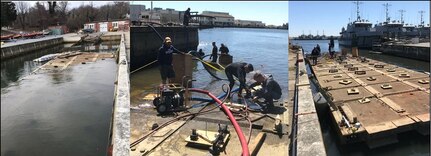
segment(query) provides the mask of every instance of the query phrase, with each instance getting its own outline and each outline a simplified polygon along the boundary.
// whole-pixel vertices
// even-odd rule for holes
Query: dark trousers
[[[188,18],[184,18],[183,23],[183,25],[188,26],[189,24],[189,19]]]
[[[235,81],[233,75],[234,77],[234,75],[227,71],[225,71],[227,77],[229,81],[229,87],[230,89],[228,95],[230,98],[231,92],[232,91],[234,84],[235,86]],[[240,87],[238,93],[239,94],[241,94],[243,89],[243,88],[240,84]]]
[[[212,55],[212,62],[217,62],[217,57],[219,56],[215,55]]]
[[[267,103],[269,105],[273,105],[273,101],[274,99],[278,99],[282,97],[281,96],[279,93],[274,92],[270,92],[264,93],[263,90],[260,90],[256,92],[256,95],[265,99],[265,103]]]

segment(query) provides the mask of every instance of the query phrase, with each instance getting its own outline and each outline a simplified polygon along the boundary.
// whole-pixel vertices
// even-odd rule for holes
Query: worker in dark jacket
[[[314,47],[311,53],[312,63],[312,65],[316,65],[317,63],[317,58],[319,55],[318,49],[315,47]]]
[[[221,54],[228,54],[229,53],[229,49],[223,44],[221,44],[221,46],[219,50],[220,50]]]
[[[212,42],[213,47],[211,57],[210,55],[210,60],[212,57],[212,62],[216,63],[217,61],[218,55],[217,51],[218,53],[218,49],[216,45],[216,42]]]
[[[190,25],[189,24],[189,20],[191,15],[190,14],[190,8],[188,8],[184,13],[183,21],[183,25],[186,26]]]
[[[186,54],[183,52],[181,52],[172,46],[172,42],[170,37],[166,37],[162,46],[162,47],[159,48],[158,57],[158,61],[160,65],[160,72],[163,84],[169,83],[169,79],[173,78],[175,77],[175,73],[173,69],[172,61],[173,59],[172,54],[175,53]]]
[[[253,77],[253,79],[257,82],[249,86],[251,88],[255,86],[260,85],[262,86],[262,88],[256,91],[255,96],[252,100],[256,100],[260,98],[264,98],[267,105],[267,106],[271,107],[274,105],[273,102],[274,98],[276,100],[280,98],[281,98],[282,92],[281,93],[281,88],[277,82],[273,79],[272,75],[264,75],[260,73],[256,73]]]
[[[247,93],[247,96],[250,96],[250,91],[246,84],[246,74],[254,70],[253,65],[251,64],[246,63],[242,62],[234,62],[236,63],[232,63],[227,66],[226,65],[225,72],[227,77],[230,83],[229,86],[230,88],[228,96],[229,98],[231,94],[230,93],[235,83],[234,76],[239,79],[240,85],[238,95],[238,97],[242,97],[242,90],[245,89]]]

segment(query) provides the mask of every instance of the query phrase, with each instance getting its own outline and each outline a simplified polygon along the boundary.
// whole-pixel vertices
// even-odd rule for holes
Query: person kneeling
[[[262,86],[262,88],[256,91],[254,96],[253,99],[255,101],[261,98],[264,98],[268,109],[268,107],[272,107],[274,106],[273,101],[274,100],[280,99],[282,94],[281,91],[281,89],[278,83],[273,79],[272,75],[264,75],[260,73],[255,73],[255,74],[253,77],[253,78],[256,82],[249,87],[251,88],[255,86],[260,85]]]

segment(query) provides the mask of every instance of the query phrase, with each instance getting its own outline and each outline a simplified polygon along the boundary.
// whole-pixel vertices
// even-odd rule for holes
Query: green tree
[[[17,14],[15,6],[15,4],[11,2],[1,2],[1,27],[8,26],[9,26],[16,20]]]

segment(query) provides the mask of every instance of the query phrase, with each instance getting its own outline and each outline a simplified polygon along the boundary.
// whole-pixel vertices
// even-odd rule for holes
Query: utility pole
[[[402,9],[398,11],[401,13],[401,23],[404,24],[403,15],[406,11]]]
[[[382,5],[385,7],[386,21],[388,24],[390,21],[389,12],[388,8],[389,10],[389,6],[392,6],[390,4],[386,3]]]

